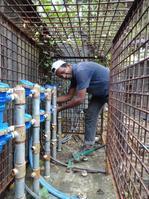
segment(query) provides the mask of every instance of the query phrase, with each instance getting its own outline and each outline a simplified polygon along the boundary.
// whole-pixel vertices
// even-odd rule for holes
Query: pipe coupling
[[[40,115],[35,115],[33,116],[34,122],[33,127],[40,127]]]
[[[25,90],[21,85],[17,85],[13,90],[15,102],[15,104],[20,104],[21,105],[25,104]]]
[[[35,143],[32,147],[33,153],[35,154],[39,154],[40,152],[40,144],[39,143]]]
[[[50,121],[51,119],[51,114],[49,113],[44,114],[46,115],[46,121]]]
[[[39,98],[40,96],[40,85],[36,84],[35,83],[33,90],[33,98]]]
[[[17,135],[15,140],[16,144],[22,143],[25,142],[26,138],[25,125],[16,125],[15,128],[16,133],[17,131]]]
[[[32,119],[31,122],[32,125],[36,123],[36,120],[34,119]]]
[[[51,101],[52,94],[52,90],[49,88],[47,88],[45,93],[46,97],[47,102],[48,101]]]
[[[43,156],[44,160],[50,161],[51,157],[50,159],[50,154],[46,154]]]
[[[57,139],[52,139],[51,143],[52,145],[56,145],[57,141]]]
[[[55,130],[56,130],[56,126],[58,126],[56,124],[52,124],[52,129]]]
[[[15,163],[15,167],[12,171],[13,176],[14,175],[16,179],[20,179],[25,177],[26,173],[26,161],[25,163],[20,165],[16,164]]]
[[[31,175],[31,177],[35,179],[39,179],[40,177],[40,168],[38,169],[33,169],[33,171]]]

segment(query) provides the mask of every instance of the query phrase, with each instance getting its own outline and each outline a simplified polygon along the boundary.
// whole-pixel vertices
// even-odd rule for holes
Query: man
[[[82,149],[83,150],[89,149],[93,146],[95,142],[96,130],[97,121],[99,113],[101,110],[104,104],[108,101],[109,81],[109,69],[105,67],[94,62],[82,62],[75,64],[71,64],[64,62],[66,61],[58,60],[52,64],[52,72],[57,76],[63,79],[70,80],[71,80],[71,84],[67,94],[63,96],[58,97],[57,103],[62,105],[58,107],[58,111],[61,111],[65,109],[71,108],[75,106],[79,105],[84,102],[85,98],[87,92],[92,95],[92,97],[89,103],[87,113],[86,111],[85,118],[85,134],[84,145]],[[64,102],[68,102],[64,104],[63,105]]]

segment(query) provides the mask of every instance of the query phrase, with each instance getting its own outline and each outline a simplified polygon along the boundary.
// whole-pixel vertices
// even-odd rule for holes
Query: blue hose
[[[69,196],[69,195],[58,190],[54,187],[48,183],[47,182],[42,176],[41,176],[39,180],[40,184],[48,190],[48,192],[59,199],[79,199],[78,196]],[[32,153],[31,147],[32,145],[32,139],[31,137],[29,144],[29,161],[32,169],[33,166]]]

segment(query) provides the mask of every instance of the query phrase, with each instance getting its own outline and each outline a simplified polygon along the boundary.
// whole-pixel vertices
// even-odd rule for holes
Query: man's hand
[[[71,100],[75,93],[75,90],[77,89],[73,88],[70,87],[67,94],[62,96],[59,96],[57,99],[57,103],[61,103],[66,102],[70,100]]]
[[[81,104],[85,99],[86,89],[81,89],[83,90],[78,91],[76,96],[71,100],[68,102],[66,103],[68,104],[59,105],[59,102],[58,104],[59,106],[57,108],[57,112],[59,112],[66,109],[74,107]]]

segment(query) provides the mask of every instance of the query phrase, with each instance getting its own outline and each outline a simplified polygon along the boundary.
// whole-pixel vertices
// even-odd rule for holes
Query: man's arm
[[[70,87],[67,94],[62,96],[59,96],[57,99],[57,103],[61,103],[66,102],[70,100],[71,100],[75,93],[75,91],[76,89],[72,87]]]
[[[85,99],[86,93],[86,89],[83,89],[79,91],[78,90],[75,97],[66,104],[64,104],[58,108],[58,111],[61,111],[65,109],[71,108],[75,106],[80,105]]]

